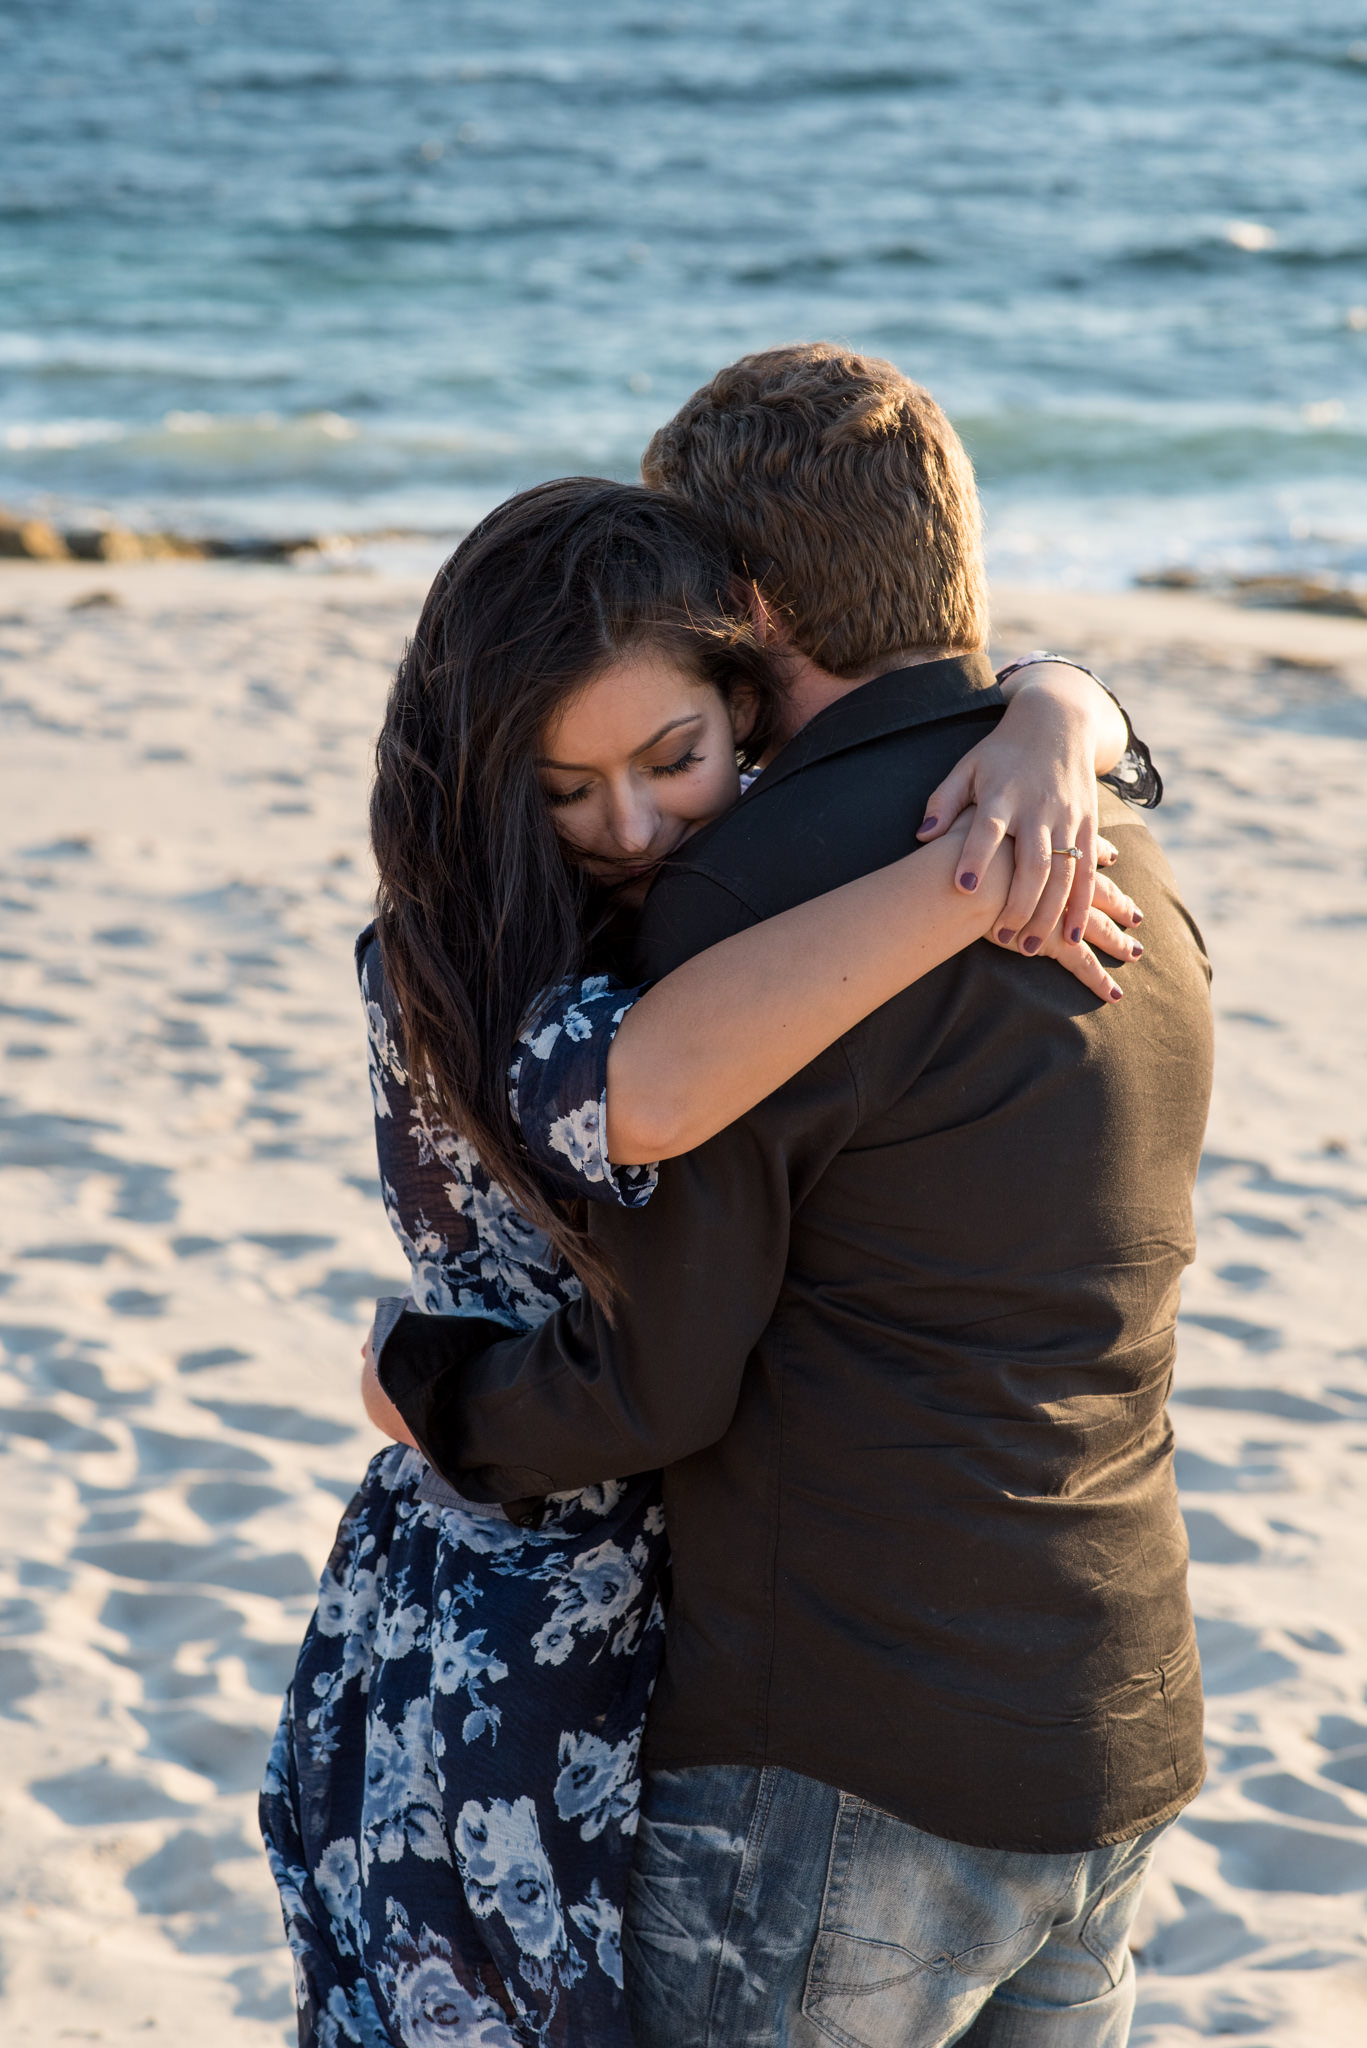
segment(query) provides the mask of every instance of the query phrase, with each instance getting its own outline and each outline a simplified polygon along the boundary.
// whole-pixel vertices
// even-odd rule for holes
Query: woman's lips
[[[670,846],[644,859],[628,860],[622,858],[600,857],[599,865],[603,873],[611,879],[619,881],[634,881],[654,874],[666,863],[681,841],[677,841]]]
[[[608,884],[626,884],[654,876],[666,863],[697,827],[691,826],[679,834],[671,843],[644,858],[630,859],[603,854],[581,856],[585,865],[599,881]]]

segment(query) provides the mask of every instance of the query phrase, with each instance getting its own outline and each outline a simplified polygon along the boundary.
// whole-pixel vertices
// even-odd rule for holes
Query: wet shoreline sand
[[[356,1404],[356,1350],[370,1298],[403,1270],[377,1199],[351,941],[369,912],[364,792],[387,676],[423,594],[420,580],[207,564],[0,564],[0,723],[5,759],[0,927],[0,1319],[0,1702],[6,1759],[0,1918],[7,2042],[276,2044],[292,2038],[286,1957],[254,1827],[254,1786],[340,1506],[376,1443]],[[1367,928],[1367,622],[1233,607],[1202,595],[998,590],[995,616],[1002,655],[1044,645],[1079,655],[1119,688],[1164,772],[1170,796],[1154,820],[1215,956],[1220,1059],[1173,1408],[1210,1697],[1211,1783],[1163,1849],[1144,1913],[1138,2045],[1165,2048],[1216,2036],[1293,2048],[1358,2040],[1367,2011],[1367,1644],[1361,1504],[1367,1437],[1367,1124],[1360,1087],[1362,937]]]

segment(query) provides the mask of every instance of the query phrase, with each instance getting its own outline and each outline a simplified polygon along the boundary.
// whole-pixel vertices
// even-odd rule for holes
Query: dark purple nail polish
[[[1119,986],[1112,988],[1109,993],[1109,999],[1113,1001],[1117,1001],[1121,999],[1124,992]]]
[[[1132,925],[1137,925],[1143,922],[1144,918],[1144,913],[1136,907],[1132,915]]]
[[[1074,927],[1069,935],[1072,943],[1076,944],[1080,942],[1082,935],[1082,927]]]
[[[1144,952],[1144,948],[1142,944],[1136,941],[1132,943],[1131,953],[1134,958],[1142,957]]]
[[[924,818],[920,827],[920,832],[925,832],[934,829],[938,824],[938,817],[933,815],[929,815]]]
[[[1032,935],[1022,942],[1022,951],[1031,956],[1038,951],[1042,942],[1040,938]]]
[[[1013,929],[1001,928],[997,934],[998,942],[1003,945],[1008,945],[1013,940],[1015,933]]]
[[[972,872],[963,872],[959,878],[959,886],[969,892],[975,891],[978,885],[978,876]]]

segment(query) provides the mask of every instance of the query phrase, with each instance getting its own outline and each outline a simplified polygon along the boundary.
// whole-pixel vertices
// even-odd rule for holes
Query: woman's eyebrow
[[[674,719],[665,723],[647,740],[633,751],[631,758],[647,753],[672,731],[701,723],[703,714],[699,712]],[[538,757],[536,765],[541,768],[578,772],[591,772],[592,764],[579,764],[564,762],[544,757]]]

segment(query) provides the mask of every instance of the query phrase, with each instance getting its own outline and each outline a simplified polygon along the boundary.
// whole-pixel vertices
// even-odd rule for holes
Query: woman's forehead
[[[609,666],[578,691],[548,724],[543,742],[544,759],[580,766],[601,758],[626,758],[697,722],[719,700],[716,691],[666,653],[652,649],[626,655]]]

